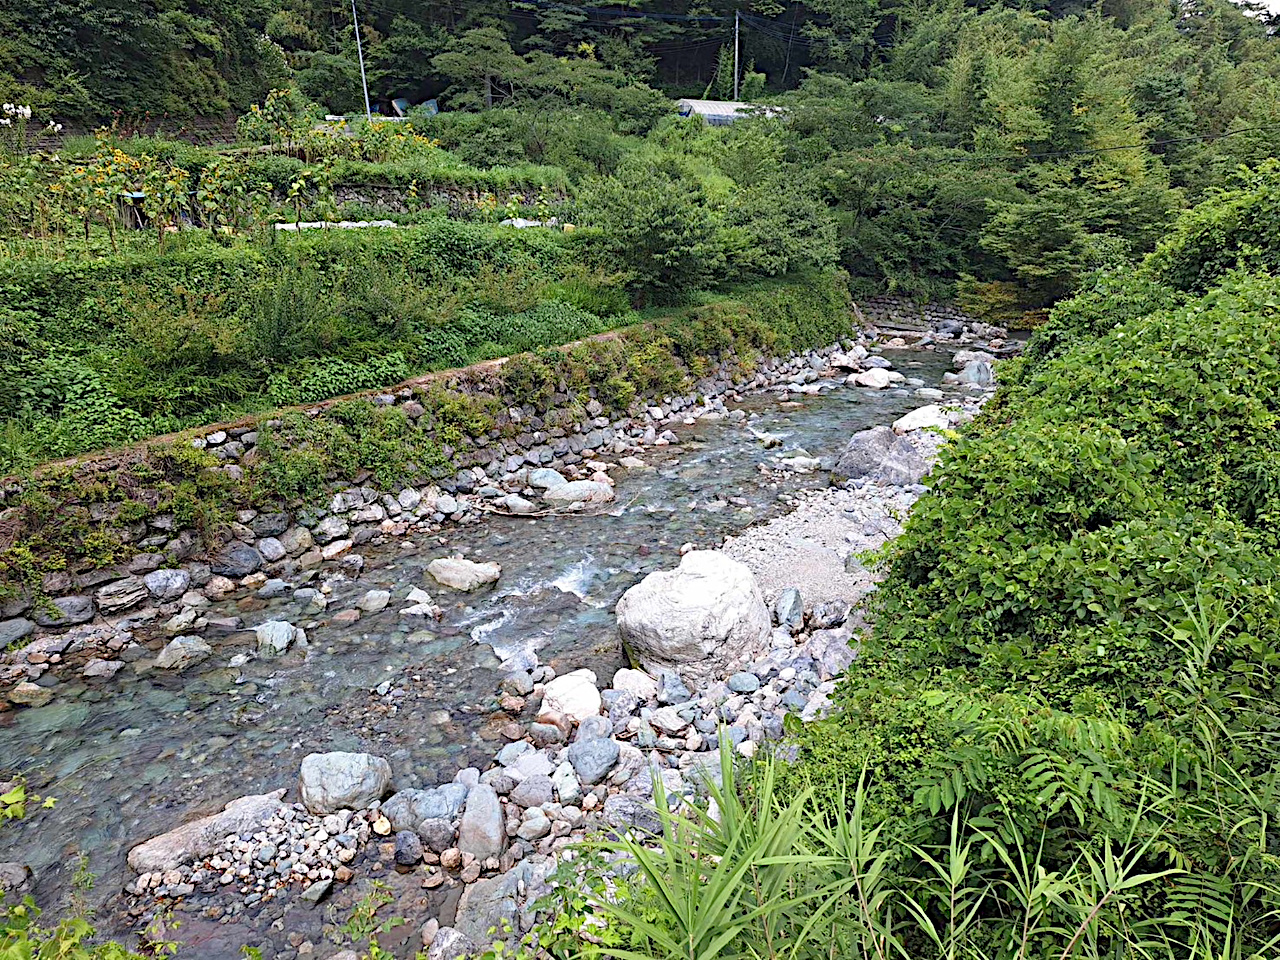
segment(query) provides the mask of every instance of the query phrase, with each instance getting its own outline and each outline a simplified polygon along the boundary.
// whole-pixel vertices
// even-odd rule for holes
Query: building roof
[[[677,106],[677,112],[684,117],[695,115],[701,116],[709,125],[726,125],[732,123],[741,116],[749,115],[757,111],[763,112],[767,116],[776,116],[783,112],[780,108],[735,101],[720,101],[693,99],[681,99]]]

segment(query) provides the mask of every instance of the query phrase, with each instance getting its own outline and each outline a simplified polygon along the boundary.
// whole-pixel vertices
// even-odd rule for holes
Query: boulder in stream
[[[771,617],[750,569],[720,551],[692,551],[684,556],[677,570],[653,572],[623,595],[616,607],[619,632],[631,655],[650,673],[677,666],[686,679],[700,685],[725,676],[762,655],[769,647]]]
[[[441,585],[465,592],[472,591],[480,587],[497,581],[501,574],[501,566],[495,562],[480,563],[460,558],[439,558],[430,562],[427,569],[431,576]]]
[[[129,866],[138,873],[172,870],[189,861],[212,855],[228,835],[256,831],[283,809],[282,798],[285,791],[281,789],[267,794],[242,797],[228,803],[223,811],[185,824],[134,847],[129,853],[127,858]]]
[[[901,486],[916,483],[928,472],[929,465],[908,439],[898,437],[890,426],[879,426],[853,434],[833,468],[833,475],[839,479],[858,479],[866,477]]]
[[[362,809],[383,796],[390,787],[392,776],[390,764],[383,758],[364,753],[331,752],[323,754],[311,754],[304,758],[300,772],[300,791],[302,802],[314,814],[330,814],[342,809]]]

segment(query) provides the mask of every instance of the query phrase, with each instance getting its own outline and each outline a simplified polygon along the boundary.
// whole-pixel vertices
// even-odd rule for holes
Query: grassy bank
[[[22,491],[5,499],[0,534],[0,590],[39,594],[44,574],[65,570],[80,572],[116,563],[142,550],[137,543],[155,516],[172,515],[175,530],[193,530],[201,547],[217,543],[235,510],[246,507],[269,511],[293,508],[319,497],[333,486],[365,481],[385,490],[451,476],[461,465],[486,464],[496,455],[475,445],[518,435],[523,429],[509,417],[509,408],[526,406],[567,426],[583,418],[586,404],[596,399],[608,415],[622,415],[649,398],[682,391],[723,362],[748,371],[759,357],[826,344],[849,335],[852,323],[845,277],[829,272],[745,285],[699,305],[672,310],[623,327],[613,336],[589,339],[558,350],[552,345],[570,340],[570,330],[560,327],[533,351],[514,356],[497,374],[460,372],[412,389],[422,413],[409,417],[404,406],[381,406],[361,397],[309,411],[268,412],[244,421],[258,432],[258,446],[238,477],[229,476],[211,452],[195,449],[184,439],[142,444],[110,455],[40,468],[17,481]]]

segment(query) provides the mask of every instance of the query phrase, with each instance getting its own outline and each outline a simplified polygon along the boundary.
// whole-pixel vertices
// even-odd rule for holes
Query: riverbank
[[[735,497],[732,483],[762,483],[765,489],[774,488],[784,495],[807,484],[825,483],[825,475],[797,473],[796,468],[804,469],[804,451],[792,440],[784,440],[784,446],[766,453],[765,442],[752,433],[786,433],[789,419],[801,416],[804,411],[777,409],[774,398],[761,407],[744,394],[742,405],[729,401],[726,405],[742,412],[739,418],[731,408],[726,414],[717,409],[704,410],[701,421],[692,416],[667,417],[668,427],[683,437],[681,444],[650,447],[645,455],[656,471],[634,466],[613,468],[619,481],[621,499],[609,507],[610,512],[623,514],[623,518],[570,515],[556,520],[504,518],[484,512],[485,522],[445,526],[456,532],[448,536],[455,546],[463,546],[467,555],[479,561],[499,560],[505,568],[496,591],[505,596],[493,597],[482,590],[478,594],[453,594],[439,584],[431,587],[432,599],[444,607],[442,620],[434,621],[429,613],[403,614],[406,603],[400,599],[405,587],[396,584],[434,582],[426,572],[431,553],[425,553],[420,564],[411,560],[421,548],[416,533],[413,547],[399,547],[391,540],[382,548],[371,543],[360,548],[369,561],[363,572],[328,564],[323,569],[333,571],[318,579],[291,584],[290,591],[275,600],[258,596],[252,584],[242,590],[240,599],[220,598],[206,614],[216,621],[223,608],[241,616],[246,623],[284,620],[307,634],[308,648],[291,645],[282,658],[272,660],[254,655],[257,631],[243,631],[238,638],[233,635],[219,637],[205,633],[206,641],[219,651],[217,659],[198,664],[183,674],[182,686],[188,692],[205,688],[211,693],[222,685],[217,678],[227,676],[232,682],[226,689],[250,709],[246,715],[242,706],[232,711],[243,718],[216,736],[232,745],[249,746],[242,723],[270,722],[273,734],[266,743],[289,739],[289,736],[309,745],[331,744],[327,749],[358,750],[372,748],[380,754],[386,748],[396,769],[396,784],[417,790],[452,779],[458,768],[469,764],[482,768],[492,761],[492,748],[485,754],[483,737],[457,757],[460,760],[449,770],[445,753],[440,760],[431,762],[439,773],[429,773],[422,768],[407,777],[403,774],[405,758],[424,749],[418,741],[425,734],[427,752],[436,749],[429,744],[456,739],[468,741],[474,734],[449,733],[461,729],[476,729],[475,723],[482,734],[499,738],[498,742],[505,742],[511,724],[522,716],[519,708],[514,716],[503,709],[502,697],[495,697],[482,689],[486,684],[491,692],[502,662],[496,658],[473,664],[474,655],[462,651],[483,649],[465,644],[482,637],[509,657],[529,655],[522,646],[522,639],[546,634],[546,616],[564,617],[564,627],[551,627],[551,651],[564,642],[553,639],[566,631],[585,639],[554,657],[551,669],[569,673],[583,666],[593,667],[603,687],[605,678],[612,677],[620,665],[616,653],[609,653],[617,641],[612,639],[612,618],[604,616],[605,609],[592,604],[611,604],[610,598],[648,569],[655,569],[672,562],[664,559],[682,543],[695,541],[716,546],[724,538],[709,531],[700,533],[701,524],[719,525],[719,530],[750,522],[756,510],[749,509],[755,501],[749,487],[739,488],[744,497]],[[560,574],[538,576],[538,581],[555,580],[568,590],[580,593],[584,599],[561,588],[539,587],[536,582],[523,581],[518,564],[528,561],[509,552],[517,549],[514,542],[505,548],[493,541],[502,537],[490,533],[507,529],[510,524],[527,524],[532,533],[546,523],[563,531],[558,538],[549,528],[546,535],[560,539],[582,525],[586,545],[599,539],[585,529],[590,524],[634,524],[633,518],[659,524],[654,530],[668,529],[668,546],[649,533],[639,547],[641,557],[649,555],[637,570],[631,560],[632,573],[626,570],[611,574],[608,583],[618,582],[620,586],[602,585],[595,581],[599,575],[588,554],[580,554]],[[149,914],[156,890],[164,890],[159,902],[177,905],[193,931],[213,930],[209,935],[216,939],[234,931],[262,907],[257,899],[246,905],[243,900],[260,892],[264,900],[272,901],[278,883],[286,894],[284,902],[291,911],[297,904],[298,883],[329,879],[318,876],[318,870],[331,869],[336,875],[343,862],[335,861],[337,837],[345,834],[329,834],[329,862],[324,867],[316,859],[328,841],[318,845],[311,863],[291,862],[287,877],[278,873],[279,859],[264,864],[258,861],[250,872],[251,884],[232,904],[232,912],[224,912],[215,919],[200,914],[219,905],[207,902],[196,911],[196,917],[189,912],[201,901],[200,885],[216,880],[209,872],[218,868],[208,866],[198,883],[192,883],[189,875],[177,879],[173,884],[165,884],[166,871],[150,871],[145,885],[146,898],[136,898],[129,909],[140,909],[139,918]],[[891,408],[898,411],[884,418],[892,421],[910,408],[915,390],[931,390],[923,384],[902,390],[839,389],[839,381],[851,375],[843,370],[839,379],[822,378],[817,367],[826,369],[826,357],[808,354],[789,368],[787,375],[772,389],[785,408],[815,403],[847,405],[846,393],[854,405],[844,407],[851,412],[870,402],[875,407],[883,401],[895,405]],[[345,672],[353,674],[343,682],[353,683],[347,707],[332,715],[330,732],[318,740],[313,719],[294,733],[288,717],[281,714],[283,704],[277,697],[297,684],[291,681],[287,687],[279,687],[275,678],[324,671],[324,663],[346,663]],[[727,490],[723,483],[732,475],[718,458],[708,461],[697,451],[706,441],[700,438],[700,431],[709,431],[708,437],[723,436],[726,429],[743,439],[735,442],[757,450],[767,474],[744,462],[741,481],[733,481]],[[372,870],[372,877],[386,876],[389,879],[400,876],[394,872],[394,858],[380,856],[375,844],[368,850],[364,844],[358,844],[360,876],[328,894],[336,903],[350,903],[358,896],[357,891],[367,890],[372,868],[381,863],[382,870]],[[374,679],[390,651],[399,648],[412,656],[414,650],[425,653],[435,649],[440,655],[438,662],[421,663],[417,666],[400,661],[393,672],[383,674],[384,684]],[[172,689],[172,684],[141,657],[135,662],[149,668],[138,674],[132,665],[118,676],[131,686],[140,683],[154,690]],[[683,507],[673,503],[670,508],[660,502],[646,502],[652,496],[646,490],[661,491],[673,481],[700,490]],[[199,774],[186,781],[189,787],[170,796],[174,802],[171,823],[189,818],[192,807],[183,805],[181,797],[194,790],[188,804],[209,788]],[[440,894],[423,894],[419,886],[417,896],[435,897],[431,910],[438,912],[447,906],[446,894],[459,890],[459,877],[446,871],[447,879],[440,882]],[[134,749],[153,750],[149,745],[158,742],[144,722],[134,718],[127,722],[136,727]],[[148,829],[141,819],[132,825],[113,829],[111,834],[134,843],[141,839],[139,833]],[[805,678],[787,690],[794,702],[803,693],[807,699],[824,682],[821,678],[815,685]],[[251,782],[261,783],[264,790],[280,783],[279,772],[272,773],[270,765],[256,773]],[[203,766],[211,766],[207,750],[201,750],[202,741],[181,747],[181,755],[196,760],[204,756]],[[164,639],[140,627],[139,638],[146,637],[146,650],[161,650]],[[392,582],[383,585],[380,568],[387,563],[386,551],[393,548],[402,559],[392,561],[387,570]],[[228,672],[217,660],[226,655],[244,654],[245,660]],[[823,444],[841,443],[839,423],[825,426],[823,435],[833,439],[821,441]],[[548,817],[551,825],[547,838],[566,828],[556,823],[569,823],[569,835],[574,835],[573,812],[568,822]],[[912,373],[911,353],[894,362],[902,365],[908,377]],[[343,622],[338,615],[350,611],[358,611],[362,621]],[[56,886],[59,871],[46,872],[46,890]],[[389,608],[373,614],[360,605],[377,606],[380,601],[389,603]],[[671,527],[662,517],[688,516],[689,520]],[[385,633],[388,616],[400,625],[392,634]],[[35,716],[56,710],[56,704],[28,712]],[[67,690],[76,701],[82,699],[74,682]],[[323,935],[308,921],[300,925],[312,931],[311,936]],[[476,712],[467,720],[468,701],[472,696]],[[460,498],[466,502],[485,503],[478,495]],[[298,689],[293,696],[314,699],[314,695]],[[227,871],[218,871],[215,889],[222,889],[220,881]],[[790,504],[778,502],[774,510],[789,510]],[[475,549],[466,549],[467,538],[474,536]],[[188,883],[198,891],[193,895],[183,893]],[[323,598],[328,609],[316,610],[317,601]],[[377,817],[363,821],[371,832]],[[291,821],[296,829],[307,822],[306,818]],[[597,797],[598,811],[602,811],[606,797]],[[233,878],[237,892],[246,878]],[[422,903],[414,907],[415,915],[427,909]],[[511,587],[503,587],[511,576],[518,577]],[[674,456],[678,467],[663,466]],[[88,681],[88,687],[95,688],[105,681]],[[295,704],[300,719],[307,709]],[[372,656],[366,661],[362,651],[368,647]],[[524,714],[534,709],[532,703],[524,704]],[[636,549],[623,547],[623,553],[636,554]],[[544,669],[548,666],[535,661],[529,665]],[[121,693],[131,698],[138,698],[138,692]],[[388,839],[381,839],[375,832],[369,836],[390,844]],[[542,828],[538,825],[525,832],[537,833]],[[206,708],[221,709],[214,700]],[[359,631],[366,638],[363,642],[352,631]],[[536,720],[536,714],[525,717],[525,722]],[[254,698],[266,704],[265,707],[254,705]],[[472,604],[478,604],[473,613],[466,612]],[[378,596],[381,592],[389,595],[385,602]],[[674,506],[678,512],[669,514],[664,512]],[[733,502],[735,499],[747,499],[747,504]],[[263,890],[256,889],[259,880],[263,880]],[[703,746],[710,749],[710,740],[704,740]],[[458,712],[460,696],[464,713]],[[586,548],[598,554],[600,547]],[[179,891],[175,898],[170,887]],[[545,683],[546,672],[538,682]],[[317,871],[314,880],[307,875]],[[685,420],[695,420],[694,424],[685,424]],[[505,707],[516,706],[509,700]],[[109,786],[100,782],[98,789]],[[924,360],[929,354],[918,354]],[[736,419],[742,426],[733,426]]]

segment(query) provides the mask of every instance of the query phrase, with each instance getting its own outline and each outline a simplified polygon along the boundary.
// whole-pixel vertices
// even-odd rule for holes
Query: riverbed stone
[[[29,681],[24,681],[17,684],[6,696],[11,703],[33,707],[43,706],[51,701],[54,695],[54,690]]]
[[[555,678],[546,684],[544,690],[543,707],[544,711],[553,711],[578,722],[588,717],[597,715],[601,712],[602,700],[596,685],[596,676],[591,670],[579,669]]]
[[[415,830],[421,835],[425,821],[434,820],[453,821],[458,817],[465,805],[468,789],[466,785],[455,782],[428,790],[414,789],[400,790],[380,807],[396,830]]]
[[[157,667],[163,669],[182,670],[209,657],[212,653],[212,648],[205,640],[195,636],[179,636],[170,641],[161,651],[155,661]]]
[[[283,559],[289,554],[280,540],[275,537],[263,537],[257,541],[256,547],[267,562],[275,562]]]
[[[599,503],[612,501],[615,495],[611,485],[592,480],[578,480],[568,482],[562,485],[548,489],[544,494],[545,499],[554,503],[570,504],[575,503]]]
[[[501,805],[497,794],[492,787],[481,782],[470,790],[460,823],[458,847],[464,854],[470,854],[478,860],[501,855],[506,843],[505,824]]]
[[[551,802],[553,798],[553,784],[551,776],[540,774],[527,778],[512,788],[508,796],[509,800],[523,807],[541,806]]]
[[[940,430],[949,428],[950,424],[948,415],[942,407],[936,404],[931,404],[917,408],[894,421],[892,427],[897,434],[904,434],[924,429]]]
[[[797,588],[789,588],[780,592],[773,609],[775,618],[779,626],[785,627],[794,632],[803,626],[804,610],[802,595]]]
[[[428,565],[428,573],[441,585],[464,592],[469,592],[496,581],[500,578],[502,568],[499,563],[489,562],[480,563],[462,558],[437,558]]]
[[[313,814],[328,814],[343,809],[362,809],[383,796],[390,787],[392,776],[390,764],[384,758],[365,753],[330,752],[322,754],[314,753],[304,758],[300,770],[299,786],[302,802]]]
[[[210,568],[213,574],[234,579],[238,579],[249,575],[260,569],[263,563],[263,557],[255,548],[243,543],[232,543],[221,550],[210,560]]]
[[[542,490],[548,490],[566,485],[569,481],[556,470],[548,468],[539,468],[530,471],[528,477],[529,486]]]
[[[877,368],[872,369],[852,375],[850,379],[854,385],[867,388],[882,390],[890,386],[892,379],[889,370]]]
[[[153,597],[162,600],[168,600],[180,597],[187,591],[191,583],[191,577],[189,572],[183,569],[158,569],[149,573],[143,578],[147,589]]]
[[[259,625],[254,630],[257,640],[258,652],[265,657],[273,657],[278,656],[286,652],[292,643],[299,639],[305,639],[305,633],[287,621],[279,620],[272,620]]]
[[[366,613],[375,614],[386,608],[391,598],[391,592],[384,590],[369,590],[358,602],[357,606]]]
[[[612,683],[613,690],[623,691],[632,695],[641,703],[656,698],[658,690],[658,681],[644,672],[628,668],[620,668],[615,674]]]
[[[242,797],[228,803],[221,812],[190,822],[132,848],[127,857],[129,866],[137,872],[168,872],[187,862],[212,855],[228,835],[256,831],[284,809],[281,799],[286,791],[282,789],[267,794]]]
[[[74,595],[55,598],[51,601],[53,611],[49,610],[43,605],[37,606],[31,616],[39,626],[51,627],[72,626],[90,621],[95,613],[94,601],[90,596]]]
[[[743,671],[734,674],[728,678],[727,684],[730,691],[739,694],[749,694],[759,690],[761,683],[760,679],[753,673]]]
[[[110,613],[129,608],[148,598],[148,588],[140,577],[130,576],[101,587],[95,594],[98,607],[103,613]]]
[[[31,620],[22,617],[18,617],[0,622],[0,652],[31,634],[35,627],[35,623]]]
[[[416,832],[406,831],[400,831],[395,834],[394,841],[395,845],[394,858],[397,865],[411,867],[422,861],[424,852],[422,840]]]
[[[719,551],[694,551],[687,552],[676,570],[654,572],[624,594],[616,606],[619,633],[630,654],[649,672],[678,666],[686,679],[698,684],[708,683],[757,658],[768,649],[771,619],[753,575],[744,564]]]
[[[477,943],[460,931],[451,927],[441,927],[437,933],[427,954],[427,960],[461,960],[474,954],[479,949]]]
[[[582,784],[590,786],[602,782],[617,762],[620,750],[618,743],[610,739],[592,739],[577,742],[569,746],[567,753],[568,759]]]

